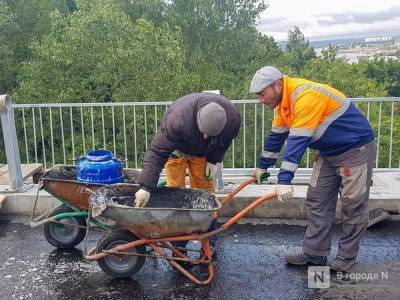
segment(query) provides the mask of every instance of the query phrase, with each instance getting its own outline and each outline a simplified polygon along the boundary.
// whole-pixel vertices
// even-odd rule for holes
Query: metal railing
[[[2,139],[4,142],[4,155],[6,156],[8,176],[10,180],[10,186],[11,190],[15,191],[20,189],[23,187],[23,183],[21,165],[15,126],[14,112],[11,99],[8,95],[0,95],[0,119],[2,131],[4,139]]]
[[[68,163],[76,157],[83,155],[91,149],[107,148],[113,151],[115,155],[126,157],[128,167],[141,168],[145,152],[158,128],[161,119],[170,102],[120,102],[116,103],[77,103],[43,104],[14,104],[16,125],[22,163],[41,162],[47,168],[59,163]],[[224,168],[235,169],[244,169],[256,167],[258,158],[262,148],[264,137],[269,132],[274,112],[260,105],[257,100],[233,100],[234,105],[238,108],[242,118],[242,125],[238,135],[227,152],[224,161]],[[355,104],[365,115],[372,125],[376,134],[377,151],[376,168],[400,168],[400,98],[355,98],[351,99]],[[299,167],[310,168],[312,151],[308,151]]]

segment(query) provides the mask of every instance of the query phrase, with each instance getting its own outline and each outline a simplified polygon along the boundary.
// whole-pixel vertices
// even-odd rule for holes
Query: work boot
[[[356,262],[356,258],[345,258],[340,256],[336,256],[336,258],[329,263],[330,268],[335,271],[338,272],[347,272]]]
[[[327,260],[326,256],[312,256],[301,253],[302,254],[287,255],[286,254],[285,259],[288,264],[297,265],[308,265],[325,266],[327,262]]]

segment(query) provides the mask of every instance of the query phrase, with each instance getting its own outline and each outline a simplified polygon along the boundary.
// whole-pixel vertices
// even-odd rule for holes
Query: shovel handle
[[[229,202],[231,199],[245,187],[250,184],[254,182],[256,182],[256,177],[252,177],[248,179],[241,184],[228,194],[221,202],[222,206]]]

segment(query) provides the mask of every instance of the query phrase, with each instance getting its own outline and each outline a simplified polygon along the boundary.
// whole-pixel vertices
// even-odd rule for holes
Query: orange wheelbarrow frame
[[[168,260],[170,264],[188,278],[193,284],[204,285],[209,284],[215,276],[215,272],[212,260],[212,253],[208,238],[217,234],[229,228],[234,224],[238,222],[241,218],[261,204],[266,201],[276,198],[276,193],[274,192],[259,198],[224,223],[218,228],[209,232],[192,234],[188,235],[170,237],[151,239],[141,239],[118,246],[110,250],[104,250],[100,253],[89,255],[85,255],[85,258],[90,261],[98,260],[106,257],[111,254],[116,255],[138,255],[154,258],[160,258]],[[196,240],[201,241],[202,245],[201,250],[202,256],[198,259],[191,259],[181,252],[179,247],[172,246],[171,242],[182,241],[188,241],[190,240]],[[208,264],[208,278],[204,280],[200,280],[179,264],[178,261],[187,262],[194,264]],[[256,181],[256,177],[252,177],[244,182],[228,194],[221,202],[222,206],[227,204],[230,200],[246,186]],[[131,249],[141,245],[146,245],[152,248],[158,255],[140,254],[129,254],[122,252]],[[162,248],[168,249],[172,252],[173,256],[169,256]]]

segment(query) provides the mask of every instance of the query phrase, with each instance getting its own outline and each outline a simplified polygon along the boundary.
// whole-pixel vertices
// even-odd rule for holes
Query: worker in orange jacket
[[[338,192],[341,196],[342,227],[343,234],[339,241],[339,248],[336,258],[330,262],[331,268],[337,271],[346,271],[355,263],[359,248],[360,241],[365,232],[368,221],[367,199],[368,200],[375,154],[374,133],[368,121],[349,100],[344,94],[330,86],[299,78],[294,78],[284,75],[274,67],[266,66],[256,72],[251,83],[250,91],[258,96],[261,103],[274,110],[275,114],[270,134],[266,137],[255,175],[259,184],[267,174],[267,169],[275,164],[283,144],[286,141],[276,187],[278,200],[285,203],[293,197],[292,178],[307,148],[318,150],[315,160],[306,198],[306,203],[309,211],[308,224],[301,253],[286,256],[287,263],[297,265],[326,265],[333,233]]]

